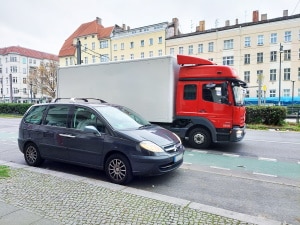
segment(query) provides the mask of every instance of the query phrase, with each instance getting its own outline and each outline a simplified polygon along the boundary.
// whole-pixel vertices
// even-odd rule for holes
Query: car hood
[[[160,146],[164,146],[176,143],[178,142],[178,138],[170,131],[161,127],[152,125],[151,127],[147,128],[132,130],[119,130],[117,131],[120,135],[135,141],[140,142],[146,140],[150,141]]]

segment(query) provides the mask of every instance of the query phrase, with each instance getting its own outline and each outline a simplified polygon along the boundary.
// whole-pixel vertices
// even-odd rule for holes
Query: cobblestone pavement
[[[90,179],[81,179],[73,175],[63,175],[53,171],[50,174],[43,169],[35,169],[24,167],[19,168],[11,168],[11,174],[10,178],[4,178],[0,179],[0,201],[40,215],[44,218],[57,222],[58,224],[79,225],[91,225],[102,224],[125,225],[155,224],[159,225],[168,224],[187,224],[242,225],[246,224],[251,225],[256,223],[241,221],[240,219],[232,218],[200,210],[196,207],[192,208],[193,203],[189,202],[182,204],[171,203],[160,199],[140,195],[138,189],[128,188],[120,185],[109,184],[105,185],[106,182]]]

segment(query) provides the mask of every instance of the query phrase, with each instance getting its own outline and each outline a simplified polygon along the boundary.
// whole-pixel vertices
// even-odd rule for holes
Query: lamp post
[[[31,102],[32,104],[32,85],[33,85],[31,81],[29,85],[30,85],[30,90]]]
[[[280,42],[280,52],[279,50],[280,55],[279,70],[279,97],[278,104],[280,107],[281,103],[281,55],[283,51],[283,47]]]
[[[295,81],[291,80],[292,84],[292,113],[293,113],[294,99],[294,85]]]

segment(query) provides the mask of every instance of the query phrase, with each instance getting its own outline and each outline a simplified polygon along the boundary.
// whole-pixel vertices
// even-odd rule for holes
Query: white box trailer
[[[179,66],[175,58],[171,56],[163,56],[144,59],[130,60],[104,63],[63,67],[58,69],[57,94],[57,98],[69,98],[73,97],[84,98],[99,98],[111,103],[119,104],[130,108],[142,115],[146,119],[151,122],[168,123],[172,123],[175,113],[176,84],[178,77]]]

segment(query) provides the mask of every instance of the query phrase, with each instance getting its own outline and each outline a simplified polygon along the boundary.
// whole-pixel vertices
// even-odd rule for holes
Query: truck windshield
[[[151,124],[135,112],[125,107],[119,106],[99,106],[94,108],[96,108],[96,109],[105,119],[115,130],[123,130],[138,129],[138,128],[150,126]]]
[[[233,91],[234,95],[235,105],[241,106],[244,105],[245,89],[242,87],[238,85],[234,84],[233,85]]]

